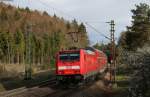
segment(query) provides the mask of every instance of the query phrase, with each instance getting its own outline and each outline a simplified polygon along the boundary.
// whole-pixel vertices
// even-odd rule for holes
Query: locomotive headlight
[[[80,66],[58,66],[58,70],[63,70],[70,69],[79,70],[80,68]]]
[[[72,69],[80,69],[80,66],[72,66]]]
[[[63,70],[67,69],[66,66],[60,66],[59,65],[58,70]]]

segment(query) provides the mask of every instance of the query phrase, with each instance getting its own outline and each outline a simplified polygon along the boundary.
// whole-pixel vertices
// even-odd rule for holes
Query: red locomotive
[[[56,61],[56,73],[57,79],[61,82],[67,83],[67,82],[71,83],[69,82],[75,83],[81,81],[86,80],[92,77],[93,78],[98,75],[102,72],[103,72],[106,66],[107,62],[107,58],[105,54],[103,52],[93,48],[85,48],[87,49],[71,50],[61,51],[57,54]]]

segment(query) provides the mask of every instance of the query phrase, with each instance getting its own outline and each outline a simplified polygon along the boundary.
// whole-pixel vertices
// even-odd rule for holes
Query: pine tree
[[[75,30],[75,33],[78,29],[78,24],[76,20],[74,19],[72,22],[72,26],[74,32]]]
[[[149,5],[145,4],[146,3],[142,3],[138,5],[136,5],[136,8],[130,11],[133,13],[132,20],[133,18],[132,22],[132,26],[128,27],[127,26],[127,31],[123,32],[120,38],[119,42],[120,46],[121,44],[123,48],[130,50],[137,50],[137,48],[143,47],[145,44],[146,43],[149,41],[150,41],[150,9]]]
[[[50,15],[45,11],[44,10],[43,15],[48,16]]]
[[[129,27],[129,31],[127,35],[127,37],[133,36],[130,38],[131,40],[131,46],[134,46],[135,48],[140,47],[142,47],[146,41],[148,41],[150,30],[150,24],[149,17],[150,19],[148,12],[149,14],[150,9],[148,5],[144,3],[139,4],[141,5],[136,5],[136,9],[133,9],[132,12],[133,14],[132,19],[133,19],[132,23],[133,23],[131,27]],[[127,41],[129,39],[128,37]]]
[[[89,42],[86,29],[85,25],[82,23],[81,23],[78,28],[78,33],[81,35],[78,36],[80,40],[78,40],[83,42],[79,44],[81,44],[81,47],[87,47],[89,44]]]
[[[21,61],[25,58],[23,58],[25,50],[25,43],[24,36],[22,32],[19,31],[14,34],[15,44],[15,51],[17,59],[17,60],[18,65]],[[20,60],[20,56],[21,58],[22,60]]]
[[[15,20],[19,20],[21,18],[20,14],[18,10],[16,10],[14,14],[14,16]]]

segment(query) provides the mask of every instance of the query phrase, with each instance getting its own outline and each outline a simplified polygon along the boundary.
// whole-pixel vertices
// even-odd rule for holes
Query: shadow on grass
[[[50,79],[54,77],[54,71],[45,71],[47,72],[43,72],[33,75],[31,80],[24,80],[23,76],[22,78],[14,78],[12,77],[0,79],[0,92],[5,91],[6,91],[18,88],[25,87],[32,87],[43,81]]]

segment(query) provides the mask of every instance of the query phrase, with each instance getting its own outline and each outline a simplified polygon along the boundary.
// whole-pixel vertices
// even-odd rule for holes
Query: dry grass
[[[25,65],[21,64],[9,64],[5,65],[6,72],[7,71],[14,71],[20,73],[20,72],[24,72]]]
[[[24,78],[25,65],[23,64],[4,64],[0,65],[0,91],[3,91],[11,89],[20,87],[26,85],[30,85],[30,84],[32,85],[34,83],[39,82],[46,79],[50,78],[49,75],[50,70],[41,70],[41,68],[37,66],[32,66],[32,75],[33,79],[29,81],[25,81],[23,80]]]
[[[21,75],[22,75],[22,74],[24,71],[24,65],[8,64],[7,65],[5,64],[1,65],[0,66],[0,79],[12,78],[15,77],[13,78],[18,77]]]
[[[19,78],[23,76],[24,74],[25,68],[25,64],[1,64],[0,67],[0,79],[15,78]],[[32,73],[35,74],[40,72],[44,70],[41,70],[41,68],[35,65],[33,65],[32,68]]]
[[[49,79],[53,77],[54,75],[53,76],[53,71],[45,71],[32,75],[32,79],[30,80],[24,80],[24,78],[21,79],[17,78],[13,79],[15,78],[11,79],[8,80],[8,78],[6,81],[2,81],[1,79],[0,84],[0,92],[14,89],[22,87],[30,87],[35,85],[41,82]]]

